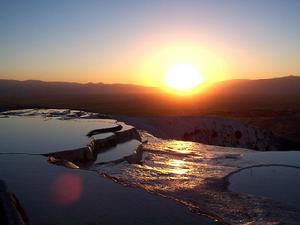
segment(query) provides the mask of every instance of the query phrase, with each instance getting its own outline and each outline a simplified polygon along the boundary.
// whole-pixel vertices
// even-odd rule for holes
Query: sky
[[[168,70],[177,64],[185,63],[194,65],[203,76],[206,82],[212,82],[230,79],[255,79],[275,77],[290,75],[300,75],[300,0],[294,0],[199,0],[195,1],[187,0],[140,0],[134,1],[124,0],[25,0],[16,1],[12,0],[0,0],[0,78],[21,80],[34,79],[49,81],[68,81],[84,83],[89,82],[120,83],[130,83],[151,86],[162,86],[164,78]]]

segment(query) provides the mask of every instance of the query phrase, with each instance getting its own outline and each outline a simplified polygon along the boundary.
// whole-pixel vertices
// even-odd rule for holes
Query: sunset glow
[[[115,2],[97,1],[87,4],[83,1],[62,1],[58,4],[54,1],[49,1],[49,4],[24,3],[18,4],[9,1],[1,5],[0,12],[2,16],[1,25],[2,33],[0,39],[0,79],[63,81],[85,83],[91,82],[98,83],[126,83],[165,88],[165,80],[166,72],[175,65],[183,63],[190,63],[202,72],[205,79],[204,84],[233,79],[262,79],[300,73],[299,60],[299,44],[300,29],[295,29],[299,24],[300,18],[299,9],[300,1],[292,1],[287,5],[285,0],[272,2],[272,11],[269,1],[233,1],[229,3],[225,1],[208,1],[121,1]],[[184,87],[172,84],[177,89],[187,89]],[[254,23],[257,19],[260,23]]]

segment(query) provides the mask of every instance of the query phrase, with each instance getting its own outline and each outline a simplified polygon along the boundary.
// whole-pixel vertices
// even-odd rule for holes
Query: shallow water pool
[[[300,208],[300,197],[299,193],[300,185],[300,168],[289,166],[260,166],[258,167],[248,168],[240,171],[232,175],[229,179],[230,184],[228,189],[235,192],[241,192],[270,198],[275,200],[294,205]]]
[[[30,117],[22,116],[23,117],[11,116],[8,118],[0,118],[0,139],[1,137],[0,146],[0,153],[27,153],[40,154],[71,149],[82,147],[89,143],[90,139],[85,135],[90,131],[96,129],[115,126],[115,121],[107,119],[106,120],[92,119],[82,119],[60,120],[56,118]],[[107,133],[96,136],[103,138],[111,135],[111,133]]]

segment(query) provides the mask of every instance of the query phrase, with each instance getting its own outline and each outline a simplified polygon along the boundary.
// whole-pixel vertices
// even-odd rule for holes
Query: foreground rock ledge
[[[87,147],[77,148],[79,149],[61,151],[45,154],[43,155],[48,157],[48,161],[51,163],[62,165],[70,168],[75,169],[82,167],[87,167],[92,164],[97,158],[98,153],[106,151],[110,148],[115,146],[118,144],[126,142],[134,139],[142,142],[141,136],[134,127],[128,127],[130,128],[120,130],[116,132],[114,132],[111,136],[104,138],[99,139],[95,138],[91,141]],[[133,154],[135,153],[135,149],[132,150]]]
[[[287,224],[294,225],[299,224],[300,218],[300,209],[290,205],[272,200],[268,198],[260,197],[242,193],[236,193],[228,191],[228,176],[232,173],[242,168],[246,167],[259,165],[258,161],[251,161],[244,158],[244,154],[256,152],[252,150],[233,148],[228,148],[206,145],[197,143],[172,140],[163,140],[148,136],[149,143],[142,145],[143,164],[112,165],[109,167],[98,167],[98,172],[107,176],[123,184],[141,188],[154,193],[159,194],[177,201],[185,205],[195,212],[207,215],[220,221],[225,224],[235,224],[242,225],[257,224],[261,225],[270,224]]]

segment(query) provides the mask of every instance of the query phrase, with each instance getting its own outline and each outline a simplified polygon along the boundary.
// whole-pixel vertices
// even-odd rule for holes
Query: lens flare
[[[83,187],[82,186],[82,178],[78,176],[71,174],[65,173],[58,176],[53,183],[52,188],[52,197],[54,201],[60,205],[71,205],[75,203],[80,200]]]

